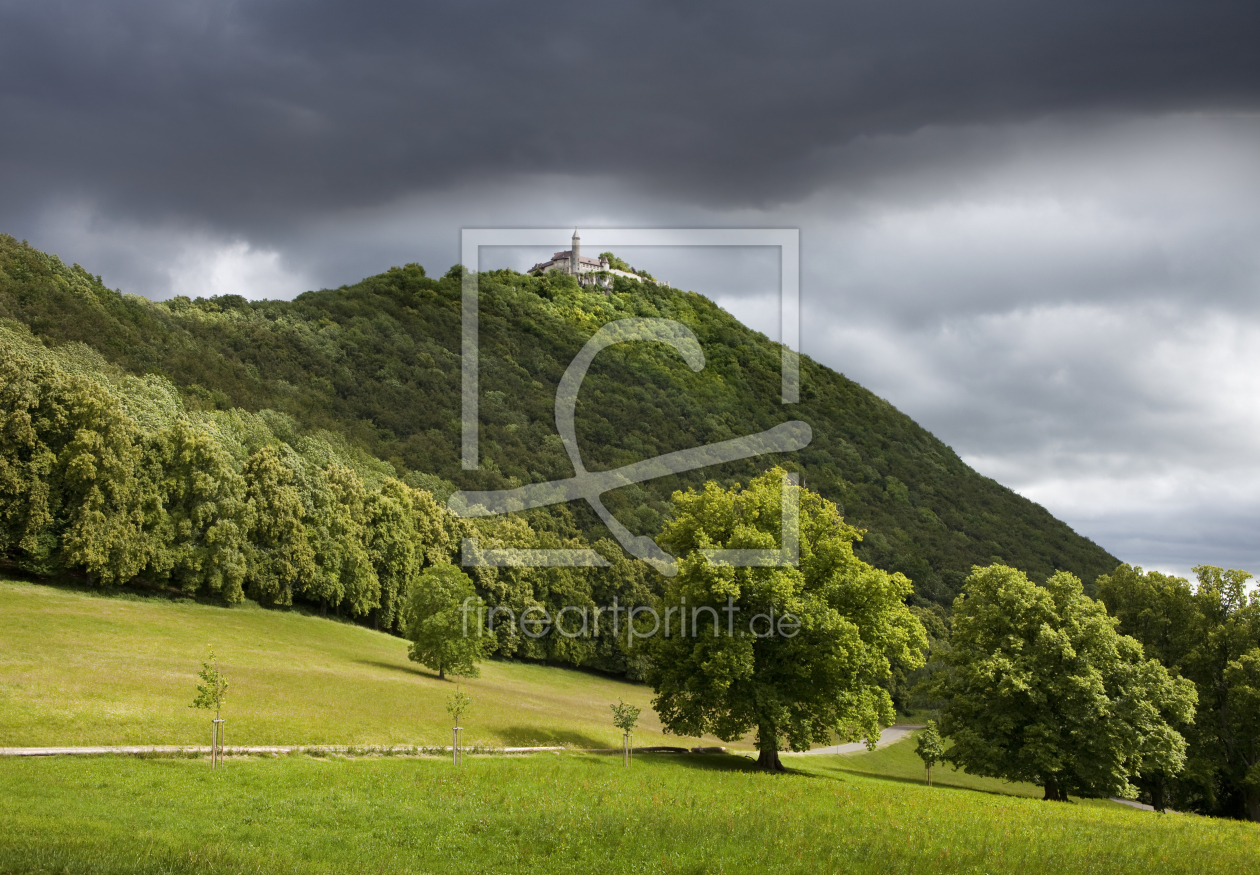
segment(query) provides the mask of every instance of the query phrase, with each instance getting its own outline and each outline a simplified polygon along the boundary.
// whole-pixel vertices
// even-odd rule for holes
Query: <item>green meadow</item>
[[[785,763],[790,767],[825,775],[847,774],[872,777],[913,784],[924,784],[926,775],[923,762],[914,751],[918,732],[890,746],[859,754],[830,757],[785,757]],[[964,789],[998,794],[1019,796],[1041,800],[1045,790],[1037,785],[971,775],[939,763],[933,770],[933,787]],[[1113,805],[1108,800],[1097,804]]]
[[[759,774],[744,757],[643,755],[627,770],[615,756],[537,754],[527,757],[470,757],[459,770],[438,758],[240,758],[213,773],[202,761],[118,757],[0,760],[0,872],[581,872],[1008,872],[1187,873],[1256,871],[1260,864],[1260,834],[1251,824],[1137,811],[1105,802],[1067,804],[878,778],[835,769],[835,757],[793,761],[788,775]]]
[[[458,770],[440,756],[233,756],[216,772],[202,759],[117,756],[0,758],[0,873],[489,872],[1027,872],[1243,872],[1260,870],[1260,831],[1255,824],[1135,810],[1103,800],[1040,802],[1040,789],[938,768],[930,789],[910,739],[857,756],[786,756],[787,774],[761,774],[746,755],[640,755],[628,770],[617,757],[576,753],[470,756]],[[443,702],[456,686],[407,661],[404,641],[356,626],[295,612],[220,607],[148,596],[110,596],[9,580],[0,583],[0,746],[203,743],[207,714],[189,709],[198,662],[213,643],[233,684],[227,711],[230,743],[442,744],[450,736]],[[645,707],[638,743],[680,743],[659,731],[642,686],[555,667],[489,662],[480,679],[461,682],[474,698],[468,741],[489,745],[553,742],[576,747],[615,744],[608,704],[619,697]]]
[[[153,745],[209,744],[209,714],[191,708],[199,668],[212,644],[231,685],[224,714],[229,745],[338,744],[367,745],[449,745],[450,723],[444,704],[457,685],[407,659],[407,642],[391,635],[307,613],[263,609],[251,602],[229,608],[150,596],[104,596],[92,592],[0,579],[0,746]],[[701,741],[664,735],[650,705],[651,691],[644,686],[582,671],[522,663],[484,662],[479,678],[460,680],[460,687],[473,698],[463,743],[486,746],[564,745],[578,747],[615,747],[621,742],[608,706],[619,698],[644,708],[635,744],[695,745]]]

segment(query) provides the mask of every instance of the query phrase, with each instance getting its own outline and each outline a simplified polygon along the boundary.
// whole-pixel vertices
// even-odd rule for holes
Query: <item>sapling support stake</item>
[[[220,715],[229,685],[226,679],[219,670],[212,648],[209,654],[209,658],[198,675],[197,695],[191,707],[213,710],[211,745],[211,769],[217,768],[220,752],[225,742],[224,721]]]
[[[460,717],[467,709],[471,703],[471,699],[457,688],[456,692],[448,699],[447,706],[448,713],[452,716],[454,723],[452,738],[452,758],[453,766],[459,766],[462,758],[462,729],[460,725]]]
[[[224,720],[220,718],[216,718],[212,720],[212,743],[211,747],[212,769],[217,768],[218,760],[222,758],[220,751],[222,750],[224,737]]]
[[[632,742],[632,733],[641,710],[637,707],[623,702],[619,699],[618,704],[610,706],[613,714],[613,721],[615,726],[623,730],[623,764],[627,767],[631,765],[633,751]]]

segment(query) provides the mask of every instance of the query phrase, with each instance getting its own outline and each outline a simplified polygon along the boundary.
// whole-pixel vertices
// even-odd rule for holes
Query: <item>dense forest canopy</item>
[[[748,329],[702,295],[618,277],[611,294],[579,288],[573,277],[552,274],[536,278],[505,270],[481,274],[481,471],[460,470],[460,267],[433,279],[418,265],[399,266],[351,286],[303,294],[292,301],[249,301],[239,295],[155,302],[109,289],[87,271],[0,235],[0,318],[20,324],[47,347],[82,342],[121,376],[163,380],[188,415],[251,415],[277,425],[274,440],[291,446],[318,436],[344,456],[370,460],[385,475],[443,501],[453,488],[493,489],[573,475],[554,423],[555,385],[576,352],[599,325],[626,316],[663,316],[683,322],[697,334],[707,358],[706,368],[695,374],[671,351],[654,344],[616,346],[601,353],[588,373],[576,411],[583,460],[596,471],[676,450],[757,432],[794,418],[811,424],[814,440],[800,452],[678,475],[610,493],[605,503],[622,522],[638,534],[656,535],[666,518],[672,491],[712,480],[724,485],[747,481],[774,463],[800,472],[809,488],[836,503],[847,522],[867,531],[857,550],[862,559],[913,579],[919,602],[949,604],[973,565],[1002,560],[1041,581],[1061,569],[1090,582],[1118,561],[1038,506],[967,467],[954,452],[884,400],[802,355],[800,404],[780,404],[779,345]],[[591,544],[608,541],[608,532],[589,509],[576,505],[534,513],[529,520],[535,531]]]

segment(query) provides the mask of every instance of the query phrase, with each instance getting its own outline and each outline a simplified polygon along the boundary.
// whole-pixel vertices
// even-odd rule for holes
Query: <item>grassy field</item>
[[[616,757],[542,754],[525,758],[473,757],[458,771],[443,760],[423,758],[233,759],[213,774],[203,761],[118,758],[0,759],[0,871],[7,872],[554,872],[958,872],[1235,873],[1260,870],[1260,830],[1250,824],[1136,811],[1107,803],[1066,804],[895,781],[838,771],[823,758],[798,763],[802,771],[778,776],[755,773],[746,758],[644,755],[627,771]]]
[[[406,641],[365,628],[296,612],[265,610],[251,603],[228,608],[148,596],[104,596],[85,591],[0,579],[0,746],[209,744],[209,716],[188,707],[195,693],[195,675],[212,644],[231,683],[225,716],[229,744],[450,744],[450,729],[444,703],[456,686],[408,659]],[[620,698],[644,708],[636,744],[697,745],[697,740],[664,735],[651,707],[649,688],[581,671],[535,665],[486,662],[480,678],[460,681],[475,703],[466,718],[465,745],[563,744],[579,747],[613,747],[620,743],[608,706]]]
[[[0,872],[516,872],[528,868],[546,872],[1025,872],[1239,872],[1260,870],[1260,830],[1255,825],[1137,811],[1102,800],[1043,804],[1039,789],[939,769],[929,790],[911,738],[871,754],[786,758],[790,774],[762,775],[742,756],[640,756],[628,771],[616,757],[570,754],[470,757],[461,769],[428,757],[241,757],[212,773],[203,760],[124,757],[0,758]],[[0,746],[204,743],[206,714],[189,709],[196,669],[208,645],[214,644],[233,683],[228,714],[231,743],[443,744],[449,739],[444,703],[454,685],[407,661],[404,641],[358,627],[299,613],[210,606],[152,597],[113,596],[13,581],[0,581]],[[619,697],[645,707],[638,743],[679,743],[659,731],[644,687],[581,672],[521,664],[485,663],[482,678],[463,682],[475,700],[466,741],[490,745],[548,742],[580,746],[614,746],[607,705]]]
[[[787,765],[808,768],[815,773],[833,775],[843,773],[879,777],[889,780],[921,785],[925,784],[925,769],[922,761],[914,751],[916,737],[920,733],[916,732],[896,743],[871,752],[835,757],[792,757]],[[966,789],[999,794],[1041,799],[1044,793],[1043,788],[1030,784],[976,776],[952,769],[947,765],[936,765],[933,774],[933,786]]]

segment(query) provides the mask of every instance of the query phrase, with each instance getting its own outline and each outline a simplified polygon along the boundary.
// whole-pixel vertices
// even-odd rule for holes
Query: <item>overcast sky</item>
[[[289,297],[417,260],[438,274],[457,261],[460,227],[791,227],[801,229],[803,350],[883,396],[956,449],[972,466],[1040,503],[1126,561],[1185,574],[1198,562],[1260,570],[1260,6],[1252,2],[979,2],[661,3],[355,2],[104,0],[93,3],[0,1],[0,229],[102,275],[108,285],[159,299],[175,294]],[[749,324],[777,338],[777,261],[769,251],[660,250],[626,251],[631,263],[714,298]],[[482,266],[525,266],[550,252],[487,251]]]

